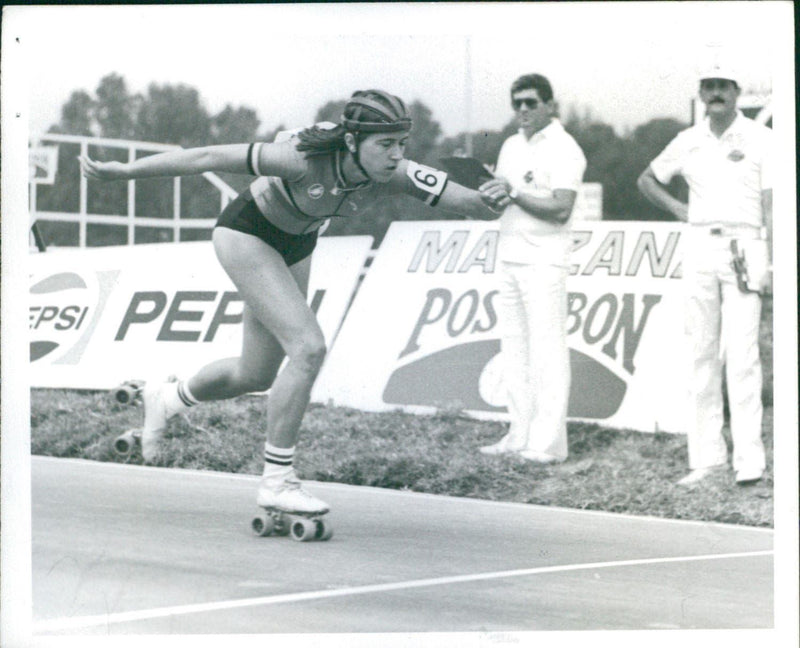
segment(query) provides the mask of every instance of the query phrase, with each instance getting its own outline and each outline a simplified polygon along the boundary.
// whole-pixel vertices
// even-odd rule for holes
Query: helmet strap
[[[360,150],[358,144],[356,146],[356,151],[352,153],[353,159],[360,171],[365,175],[367,179],[371,181],[372,179],[371,177],[363,166],[360,161]]]
[[[349,153],[358,169],[363,173],[366,179],[353,186],[348,186],[348,182],[344,175],[342,156],[337,151],[336,160],[337,171],[338,177],[337,182],[337,186],[334,193],[345,192],[361,189],[372,182],[372,179],[361,164],[359,158],[357,144],[356,150],[352,151],[349,147],[345,150]]]
[[[354,149],[350,149],[348,146],[348,151],[357,167],[364,175],[367,179],[367,181],[372,181],[371,177],[364,167],[360,161],[360,143],[359,138],[357,133],[352,133],[354,141]]]

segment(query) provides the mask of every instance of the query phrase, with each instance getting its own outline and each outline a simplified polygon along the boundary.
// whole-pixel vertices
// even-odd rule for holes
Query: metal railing
[[[127,181],[127,208],[125,214],[115,215],[90,214],[87,207],[87,179],[81,174],[79,186],[78,212],[42,211],[37,208],[37,192],[39,185],[35,182],[30,182],[30,209],[31,223],[46,221],[77,223],[79,228],[79,247],[87,247],[87,224],[127,226],[127,245],[135,245],[135,227],[142,226],[172,230],[174,241],[179,241],[181,229],[212,229],[216,219],[204,218],[181,218],[181,177],[172,178],[172,215],[169,219],[136,215],[136,201],[135,180]],[[180,146],[148,142],[55,134],[48,133],[37,137],[31,141],[31,146],[44,146],[63,143],[80,145],[80,155],[87,156],[90,146],[127,150],[127,161],[136,161],[138,152],[160,152],[180,148]],[[206,172],[201,175],[220,193],[220,211],[238,195],[236,191],[214,173]]]

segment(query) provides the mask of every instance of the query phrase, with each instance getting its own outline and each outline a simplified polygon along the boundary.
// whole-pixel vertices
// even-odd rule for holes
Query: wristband
[[[518,192],[516,188],[512,187],[510,191],[508,192],[508,196],[513,202],[518,196]]]

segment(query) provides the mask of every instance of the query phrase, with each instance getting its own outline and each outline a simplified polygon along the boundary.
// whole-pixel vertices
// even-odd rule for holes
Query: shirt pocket
[[[755,189],[760,189],[760,179],[759,162],[754,155],[740,148],[735,148],[728,152],[725,161],[726,174],[730,182],[734,183],[740,186]]]

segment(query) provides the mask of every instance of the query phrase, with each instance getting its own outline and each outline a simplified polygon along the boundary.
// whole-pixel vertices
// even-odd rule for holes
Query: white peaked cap
[[[727,79],[739,83],[739,73],[731,66],[721,62],[715,62],[702,68],[699,75],[699,80],[708,79]]]

